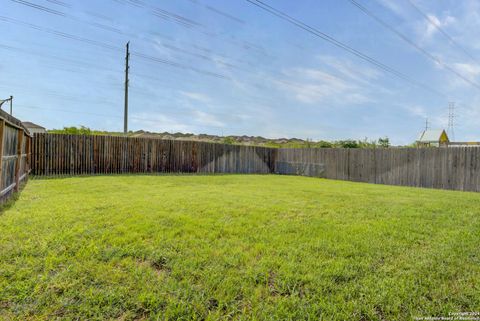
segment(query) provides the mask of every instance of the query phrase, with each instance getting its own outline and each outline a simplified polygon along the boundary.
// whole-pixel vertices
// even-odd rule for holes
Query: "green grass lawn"
[[[255,320],[407,320],[415,317],[448,316],[449,312],[480,311],[480,194],[363,184],[302,177],[253,175],[187,176],[109,176],[30,180],[17,201],[0,215],[0,319],[94,319]]]

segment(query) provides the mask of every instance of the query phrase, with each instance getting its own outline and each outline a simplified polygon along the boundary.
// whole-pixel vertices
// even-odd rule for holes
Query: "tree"
[[[307,138],[305,142],[305,147],[308,148],[312,148],[312,139]]]
[[[377,146],[377,141],[373,140],[370,140],[370,142],[366,136],[363,140],[358,140],[359,149],[360,148],[376,148]]]
[[[224,137],[222,141],[223,144],[233,145],[235,142],[234,138],[229,136],[225,137]]]
[[[332,148],[333,146],[333,144],[332,143],[327,141],[321,141],[323,140],[319,141],[315,143],[315,147],[320,148]]]
[[[354,140],[343,140],[335,142],[335,145],[342,148],[359,148],[360,146],[358,142]]]
[[[83,126],[78,127],[72,126],[70,127],[65,127],[62,129],[57,129],[49,130],[50,133],[62,134],[81,135],[91,135],[93,134],[91,129],[87,127]]]
[[[380,138],[378,139],[378,143],[381,147],[386,148],[390,147],[390,145],[389,138],[387,137],[383,137],[385,138]]]

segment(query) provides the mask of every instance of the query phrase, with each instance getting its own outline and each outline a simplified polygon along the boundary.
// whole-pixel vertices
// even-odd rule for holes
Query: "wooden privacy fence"
[[[52,134],[35,134],[33,141],[33,174],[38,175],[66,175],[112,173],[184,172],[191,173],[272,173],[274,166],[274,156],[275,150],[261,147],[252,147],[201,142],[187,141],[164,140],[152,138],[135,138],[116,136],[95,136]]]
[[[135,138],[108,136],[86,136],[51,134],[36,134],[33,139],[33,155],[32,166],[35,175],[68,175],[87,174],[173,172],[200,173],[269,173],[302,175],[371,183],[473,191],[480,191],[480,147],[359,149],[280,149],[187,141],[165,140],[150,138]]]
[[[296,174],[334,179],[382,184],[421,187],[470,191],[480,191],[480,147],[454,147],[450,148],[410,148],[368,149],[279,149],[276,156],[277,168],[277,173],[283,174],[287,172],[278,170],[282,165],[288,167],[291,174]]]
[[[31,157],[31,137],[27,130],[22,125],[20,121],[0,110],[0,157],[1,161],[0,172],[0,201],[6,200],[13,191],[18,191],[21,182],[27,178],[30,171]]]

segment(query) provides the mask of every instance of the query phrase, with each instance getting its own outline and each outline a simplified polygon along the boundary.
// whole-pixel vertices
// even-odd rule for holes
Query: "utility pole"
[[[125,86],[124,115],[124,134],[127,135],[128,129],[128,96],[129,76],[128,78],[129,72],[129,55],[130,57],[129,48],[129,42],[127,42],[126,47],[126,54],[125,61],[126,59],[125,75]]]
[[[425,121],[425,130],[426,132],[429,128],[429,125],[428,118],[426,118]]]
[[[13,96],[10,96],[10,98],[4,100],[0,100],[0,109],[1,107],[5,102],[9,101],[10,103],[10,115],[12,115],[13,101]]]
[[[448,127],[447,131],[450,136],[450,138],[453,142],[455,140],[454,127],[455,109],[455,102],[449,102],[449,108],[448,123]]]

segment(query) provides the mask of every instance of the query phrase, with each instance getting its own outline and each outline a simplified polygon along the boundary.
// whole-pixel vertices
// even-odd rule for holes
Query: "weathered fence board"
[[[315,164],[324,169],[323,171],[305,173],[306,176],[314,176],[335,179],[383,184],[458,190],[471,191],[480,191],[480,147],[456,147],[452,148],[419,148],[359,149],[279,149],[276,155],[276,160],[278,164],[292,163]],[[278,165],[275,171],[280,174],[285,174]]]

